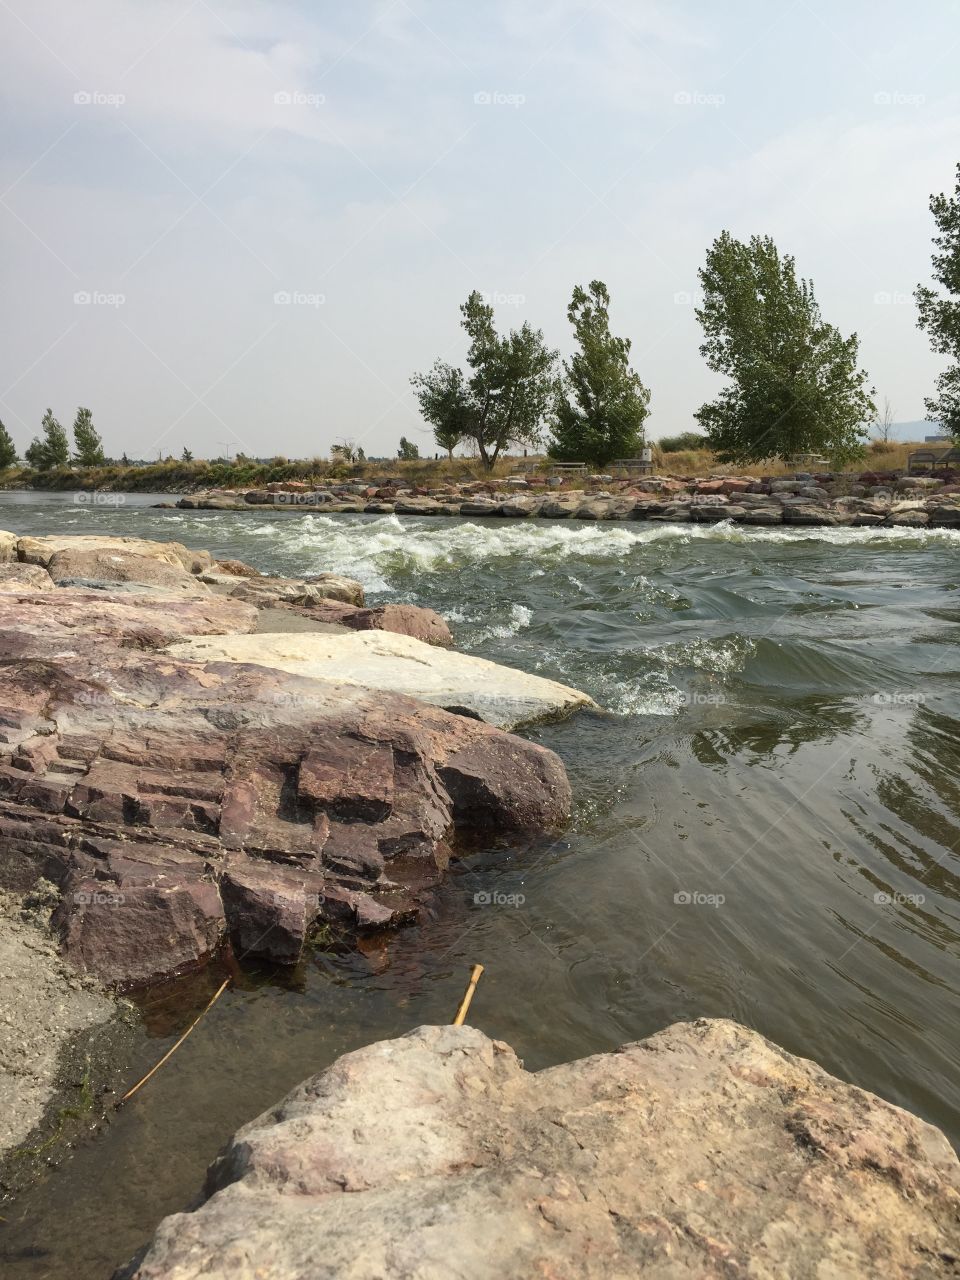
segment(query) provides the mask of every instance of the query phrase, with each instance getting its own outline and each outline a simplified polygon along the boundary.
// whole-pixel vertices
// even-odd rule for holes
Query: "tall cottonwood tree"
[[[826,452],[837,466],[860,455],[866,435],[865,426],[876,415],[866,372],[859,368],[859,341],[855,333],[846,338],[822,318],[811,281],[797,278],[794,257],[780,254],[772,238],[754,236],[745,244],[724,231],[712,244],[700,276],[705,300],[696,313],[706,336],[700,350],[711,369],[731,379],[729,385],[694,415],[707,434],[708,443],[722,461],[746,463],[807,452]]]
[[[556,459],[586,461],[601,467],[617,457],[635,457],[643,444],[643,424],[649,412],[650,392],[629,365],[630,339],[613,336],[609,323],[609,293],[604,282],[594,279],[586,290],[576,285],[567,312],[579,348],[564,366],[563,376],[558,384],[551,424],[552,438],[548,451]]]
[[[956,188],[953,196],[942,194],[930,196],[930,207],[938,232],[933,241],[935,249],[932,259],[933,277],[945,292],[945,297],[926,286],[918,286],[915,295],[919,310],[919,327],[927,331],[933,351],[951,358],[952,363],[938,376],[936,396],[925,400],[926,412],[960,442],[960,164],[958,164]]]
[[[474,290],[460,309],[463,328],[470,340],[466,372],[438,359],[429,371],[412,376],[423,418],[434,428],[438,443],[452,451],[450,440],[470,439],[475,444],[484,466],[490,471],[501,453],[511,444],[538,445],[542,438],[542,424],[555,388],[556,353],[546,346],[541,330],[534,330],[527,322],[501,337],[494,324],[493,308]]]

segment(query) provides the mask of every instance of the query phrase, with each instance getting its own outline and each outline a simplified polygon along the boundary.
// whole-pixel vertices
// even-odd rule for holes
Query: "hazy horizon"
[[[725,13],[704,4],[490,4],[468,12],[401,0],[342,8],[333,5],[95,0],[81,8],[61,0],[12,0],[0,7],[7,128],[0,183],[0,232],[7,271],[0,415],[22,452],[48,405],[68,428],[79,404],[91,407],[108,455],[172,453],[312,456],[349,437],[372,455],[394,455],[401,434],[434,452],[408,383],[412,372],[464,354],[458,307],[473,287],[491,296],[503,328],[529,320],[565,355],[571,348],[565,309],[573,285],[601,277],[611,289],[613,329],[633,339],[633,363],[652,391],[651,437],[697,428],[691,414],[719,385],[702,362],[693,304],[706,247],[720,231],[770,234],[815,284],[825,319],[860,336],[862,363],[899,422],[918,422],[942,364],[915,325],[912,289],[930,276],[930,193],[954,188],[960,99],[953,81],[958,5],[906,10],[892,4],[740,3]]]

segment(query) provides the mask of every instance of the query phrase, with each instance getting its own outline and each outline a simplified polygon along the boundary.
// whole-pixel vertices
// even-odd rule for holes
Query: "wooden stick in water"
[[[179,1038],[147,1074],[142,1077],[131,1089],[126,1092],[116,1105],[117,1109],[124,1104],[157,1072],[180,1046],[223,993],[232,979],[228,977],[221,985],[206,1006]]]
[[[472,967],[471,977],[465,993],[452,1025],[459,1026],[463,1024],[468,1011],[480,977],[484,970],[484,965],[477,964]]]

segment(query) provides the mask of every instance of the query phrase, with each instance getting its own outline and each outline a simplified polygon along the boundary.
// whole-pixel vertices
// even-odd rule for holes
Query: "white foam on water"
[[[509,621],[501,624],[493,625],[481,631],[473,638],[475,644],[491,638],[506,639],[516,634],[522,629],[529,627],[533,615],[531,608],[518,603],[511,606]]]
[[[369,591],[389,590],[389,570],[403,568],[425,574],[448,571],[461,565],[519,556],[534,562],[538,573],[544,573],[544,565],[575,557],[618,560],[638,546],[711,542],[737,545],[815,543],[837,546],[899,546],[913,548],[936,544],[960,546],[960,530],[941,529],[802,527],[744,527],[725,520],[713,525],[675,525],[652,523],[570,525],[557,522],[444,522],[388,515],[368,522],[310,513],[298,518],[244,526],[246,534],[280,543],[291,555],[291,572],[336,571],[358,578]]]

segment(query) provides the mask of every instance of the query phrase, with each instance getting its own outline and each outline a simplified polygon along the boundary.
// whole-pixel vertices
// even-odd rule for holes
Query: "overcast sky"
[[[565,354],[570,348],[565,309],[573,284],[599,277],[610,286],[614,329],[632,338],[635,366],[652,390],[652,436],[693,428],[692,413],[718,385],[698,355],[697,268],[716,233],[770,233],[814,281],[825,318],[861,335],[863,363],[900,420],[919,419],[940,364],[915,326],[912,288],[930,273],[929,193],[952,188],[960,149],[960,7],[955,3],[870,0],[735,0],[731,3],[540,0],[354,0],[353,4],[232,0],[0,0],[4,136],[0,174],[4,299],[0,352],[0,415],[21,447],[36,432],[47,405],[68,425],[79,403],[91,407],[109,454],[195,453],[312,456],[349,437],[373,454],[394,452],[401,433],[431,449],[408,383],[412,371],[463,355],[457,307],[473,287],[492,295],[501,325],[531,321]]]

